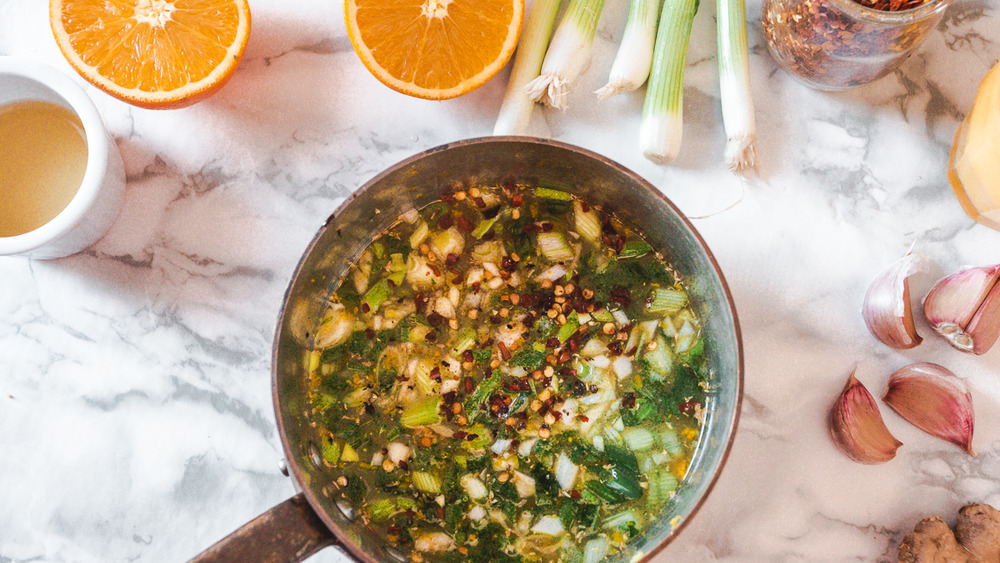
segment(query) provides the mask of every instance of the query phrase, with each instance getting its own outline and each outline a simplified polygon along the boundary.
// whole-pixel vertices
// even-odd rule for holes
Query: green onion
[[[477,425],[464,428],[467,433],[466,438],[462,441],[462,445],[469,450],[481,450],[487,448],[493,441],[490,431],[481,425]]]
[[[425,493],[436,494],[441,492],[441,480],[436,475],[426,472],[416,471],[411,474],[412,484],[420,491]]]
[[[449,254],[460,254],[464,246],[464,240],[459,230],[455,226],[448,229],[435,233],[431,236],[430,245],[439,258],[445,258]]]
[[[678,481],[668,468],[660,467],[654,467],[648,472],[647,503],[654,508],[661,505],[669,499],[671,495],[678,487]]]
[[[476,342],[476,330],[470,327],[467,327],[459,334],[451,351],[453,355],[458,356],[462,355],[467,350],[471,348]]]
[[[637,89],[644,83],[650,72],[656,33],[657,18],[663,0],[630,0],[628,15],[620,45],[610,71],[608,83],[595,92],[601,101],[612,96]]]
[[[672,428],[669,427],[660,433],[660,440],[668,454],[669,454],[673,457],[677,457],[682,453],[683,449],[676,431]]]
[[[468,474],[461,477],[459,483],[462,488],[466,490],[470,498],[475,499],[480,499],[486,497],[488,493],[487,489],[480,479],[470,474]]]
[[[578,200],[573,203],[574,211],[574,219],[576,231],[582,236],[593,243],[598,244],[601,240],[601,223],[595,208],[590,208],[586,211],[583,210],[583,204]]]
[[[623,497],[611,489],[605,484],[599,480],[595,479],[586,482],[585,486],[587,490],[606,503],[615,504],[619,503],[623,501]]]
[[[638,479],[637,474],[630,470],[624,469],[620,467],[616,467],[611,469],[612,478],[606,482],[607,486],[616,492],[630,499],[638,499],[642,497],[643,491]]]
[[[433,424],[440,422],[439,410],[441,403],[441,397],[430,397],[411,404],[404,409],[401,416],[400,422],[404,427],[411,428]]]
[[[491,229],[498,219],[499,215],[489,219],[483,219],[476,227],[471,234],[476,240],[480,239]]]
[[[354,449],[350,444],[345,442],[342,452],[341,457],[341,461],[348,462],[355,462],[359,461],[359,457]]]
[[[653,341],[656,345],[653,350],[648,350],[643,357],[649,364],[653,371],[665,375],[670,373],[673,363],[673,356],[670,349],[665,340],[662,336],[657,335]]]
[[[574,198],[570,193],[560,190],[550,188],[540,187],[534,190],[535,195],[540,198],[561,201],[570,201]]]
[[[367,249],[359,257],[352,274],[352,279],[356,289],[359,294],[363,294],[367,289],[372,266],[373,258],[371,253]]]
[[[732,170],[741,171],[755,167],[756,162],[755,141],[755,122],[750,79],[745,0],[717,0],[717,32],[721,103],[724,126],[728,138],[724,156],[727,164]]]
[[[381,521],[389,518],[396,513],[409,509],[415,509],[417,506],[415,500],[405,497],[388,497],[373,501],[367,506],[366,511],[371,519],[375,521]]]
[[[339,442],[330,437],[323,441],[322,450],[321,454],[324,461],[331,466],[336,465],[339,460],[341,452],[341,447]]]
[[[671,313],[675,313],[684,307],[688,302],[688,296],[683,290],[662,288],[654,288],[649,295],[646,312],[654,314]]]
[[[409,239],[411,248],[416,249],[425,239],[429,232],[429,226],[425,221],[421,220],[415,228]]]
[[[506,90],[493,132],[494,135],[515,135],[524,134],[530,122],[530,118],[535,102],[530,99],[525,91],[526,85],[539,74],[561,3],[561,0],[534,0],[523,26]]]
[[[424,395],[433,395],[436,391],[436,382],[432,379],[430,374],[434,366],[433,360],[426,358],[420,358],[415,361],[413,369],[413,378],[417,389]]]
[[[649,253],[652,249],[648,244],[640,240],[633,240],[624,244],[622,249],[619,254],[619,258],[635,258],[643,256]]]
[[[616,514],[609,517],[602,522],[603,526],[607,528],[619,528],[630,523],[638,525],[638,520],[634,512],[630,509]]]
[[[598,563],[604,560],[609,551],[610,542],[606,536],[600,536],[588,541],[584,547],[584,555],[582,563]]]
[[[502,382],[502,373],[498,369],[487,379],[480,381],[472,393],[466,400],[464,406],[465,411],[469,414],[467,416],[469,422],[473,421],[479,413],[482,403],[499,388]]]
[[[578,330],[580,326],[577,315],[574,311],[567,320],[567,322],[561,325],[557,333],[557,338],[562,342],[564,342]]]
[[[539,76],[528,83],[524,88],[530,100],[544,103],[558,109],[565,109],[568,86],[589,66],[593,40],[597,26],[604,4],[604,0],[571,0],[556,30],[545,56]]]
[[[692,24],[699,5],[699,0],[671,0],[664,3],[656,36],[651,74],[642,111],[640,129],[640,146],[645,157],[650,160],[662,164],[672,161],[680,151],[683,125],[682,110],[684,72]]]
[[[575,255],[568,243],[564,234],[558,231],[551,231],[549,232],[538,232],[537,239],[538,246],[544,256],[554,262],[571,262]]]
[[[382,302],[388,298],[389,288],[387,280],[381,279],[369,288],[363,299],[366,304],[370,307],[370,311],[372,312],[376,311]]]
[[[401,285],[405,277],[406,268],[406,264],[401,253],[393,253],[390,257],[390,263],[388,268],[391,273],[387,278],[397,286]]]
[[[622,432],[622,436],[629,448],[636,452],[648,450],[653,446],[655,439],[652,433],[648,430],[644,428],[629,428]]]

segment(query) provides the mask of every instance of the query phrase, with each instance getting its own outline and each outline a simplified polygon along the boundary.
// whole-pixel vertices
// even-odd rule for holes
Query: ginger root
[[[943,519],[935,516],[922,519],[918,522],[913,531],[905,536],[899,548],[898,562],[903,563],[967,563],[969,559],[969,553],[958,542],[951,529]]]
[[[955,535],[960,544],[972,554],[976,560],[987,562],[1000,562],[1000,511],[989,505],[978,503],[965,506],[960,510],[955,528]]]
[[[960,510],[954,533],[941,517],[933,517],[925,518],[916,524],[914,531],[905,536],[899,547],[898,559],[899,563],[995,563],[1000,562],[1000,511],[986,504],[976,503],[965,506]]]

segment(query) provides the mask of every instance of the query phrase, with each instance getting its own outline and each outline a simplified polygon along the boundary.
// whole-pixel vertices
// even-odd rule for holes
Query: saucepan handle
[[[299,493],[274,507],[246,524],[191,560],[190,563],[223,563],[252,561],[262,563],[278,563],[301,562],[321,549],[338,543],[334,535],[312,509],[303,494]]]

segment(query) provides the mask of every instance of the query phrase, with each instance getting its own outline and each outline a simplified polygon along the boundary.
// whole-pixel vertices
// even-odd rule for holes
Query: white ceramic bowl
[[[125,174],[120,152],[108,133],[95,106],[80,85],[63,73],[45,64],[26,58],[0,56],[0,107],[16,102],[31,100],[50,102],[67,108],[78,116],[84,128],[88,153],[85,173],[79,189],[64,209],[49,222],[31,231],[14,236],[0,237],[0,255],[18,255],[27,257],[47,259],[63,257],[79,252],[100,239],[110,228],[120,212],[124,198]]]

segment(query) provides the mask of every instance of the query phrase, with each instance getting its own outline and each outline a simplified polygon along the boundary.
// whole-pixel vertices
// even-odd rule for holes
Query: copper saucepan
[[[443,192],[458,185],[500,185],[508,183],[555,186],[597,204],[640,229],[647,241],[664,255],[686,281],[705,333],[705,354],[710,366],[704,425],[687,474],[678,491],[644,535],[629,548],[613,557],[615,561],[647,561],[677,536],[704,501],[719,476],[731,446],[739,414],[743,388],[743,352],[738,320],[729,290],[716,261],[699,234],[679,210],[652,185],[615,162],[581,148],[554,141],[523,137],[488,137],[445,144],[402,161],[366,183],[334,212],[312,241],[294,272],[279,319],[273,348],[272,387],[276,418],[289,472],[301,492],[258,517],[195,558],[195,562],[240,561],[274,562],[303,560],[324,547],[338,545],[358,562],[406,561],[406,556],[386,545],[370,531],[353,521],[337,505],[333,478],[321,460],[319,431],[309,422],[305,359],[311,349],[310,328],[317,325],[326,300],[361,251],[404,212],[437,201]]]

